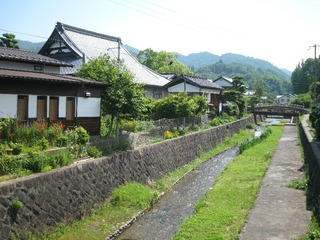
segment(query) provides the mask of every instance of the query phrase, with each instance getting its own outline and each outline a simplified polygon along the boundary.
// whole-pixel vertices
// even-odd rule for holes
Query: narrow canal
[[[238,153],[238,149],[234,148],[226,151],[210,159],[191,172],[186,175],[173,187],[172,191],[164,195],[151,211],[138,220],[130,227],[115,239],[124,240],[163,240],[170,239],[175,235],[180,222],[186,218],[194,212],[196,203],[203,198],[207,190],[211,188],[218,175],[224,170],[228,163],[232,161]]]

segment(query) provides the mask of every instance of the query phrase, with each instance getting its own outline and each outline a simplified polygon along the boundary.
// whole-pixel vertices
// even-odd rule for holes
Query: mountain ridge
[[[192,53],[188,55],[183,55],[179,53],[175,53],[178,55],[177,60],[186,65],[193,68],[198,69],[217,62],[222,61],[227,64],[235,62],[236,63],[244,63],[252,66],[256,68],[268,68],[282,75],[286,78],[291,77],[291,71],[285,69],[281,69],[275,66],[268,61],[256,58],[233,53],[227,53],[220,55],[216,55],[211,53],[207,51],[202,51],[204,52]],[[39,42],[35,43],[30,41],[18,40],[18,43],[21,49],[32,51],[37,53],[41,48],[45,42]],[[125,44],[124,46],[134,57],[141,51],[129,45]]]

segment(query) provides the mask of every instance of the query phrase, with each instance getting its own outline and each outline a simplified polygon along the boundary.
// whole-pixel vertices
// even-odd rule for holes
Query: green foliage
[[[17,171],[21,171],[19,170],[23,169],[23,165],[25,160],[25,158],[21,156],[11,156],[4,155],[0,156],[0,175],[11,174],[15,173]]]
[[[186,65],[176,60],[178,56],[177,54],[167,52],[163,51],[157,52],[153,51],[150,47],[138,53],[137,57],[140,63],[158,72],[163,73],[174,73],[177,75],[194,75],[194,72]]]
[[[310,92],[307,93],[301,94],[300,94],[293,99],[291,100],[291,104],[295,104],[304,106],[304,108],[310,108],[313,101],[311,97]]]
[[[309,179],[305,177],[304,178],[296,180],[293,180],[289,185],[290,188],[294,188],[294,189],[306,191],[308,189]]]
[[[250,140],[241,144],[239,147],[240,154],[241,154],[246,150],[252,147],[253,147],[258,144],[265,140],[270,134],[271,136],[272,130],[269,128],[268,128],[259,136],[261,137],[257,137]]]
[[[151,206],[156,199],[157,195],[158,194],[153,194],[149,187],[148,187],[136,182],[132,182],[125,185],[124,185],[117,189],[112,193],[111,200],[112,205],[119,207],[136,208],[147,208]]]
[[[0,37],[0,47],[4,47],[13,48],[19,49],[18,41],[15,39],[15,35],[14,34],[4,33],[2,36],[4,37]]]
[[[177,137],[179,137],[179,133],[180,135],[179,131],[177,131],[173,132],[168,130],[166,131],[165,131],[164,135],[164,139],[171,139]]]
[[[315,60],[311,58],[310,58],[305,61],[303,61],[297,65],[291,76],[291,80],[293,92],[296,94],[306,93],[311,90],[312,93],[313,91],[313,84],[315,81],[315,67],[318,74],[320,71],[320,61],[319,59]],[[317,81],[319,81],[318,77],[317,76]]]
[[[284,74],[281,70],[269,67],[262,66],[260,67],[256,67],[243,63],[236,62],[228,63],[224,63],[222,60],[213,64],[200,68],[196,71],[196,75],[209,78],[210,79],[216,79],[222,76],[228,76],[233,77],[235,76],[243,78],[243,81],[248,88],[249,89],[254,89],[255,82],[257,79],[261,79],[265,86],[265,90],[268,96],[275,99],[275,96],[287,93],[291,91],[291,85],[289,81],[289,77]]]
[[[182,92],[177,94],[170,94],[168,97],[154,101],[152,109],[153,119],[159,119],[163,118],[174,119],[179,118],[196,116],[204,113],[207,107],[207,104],[204,104],[205,100],[204,96],[196,96],[192,97],[188,96],[186,92]]]
[[[311,126],[314,128],[315,132],[315,136],[318,141],[320,141],[320,106],[313,106],[311,109],[310,116],[309,114],[309,119],[311,123]]]
[[[109,55],[103,55],[91,60],[87,63],[82,65],[81,69],[75,74],[78,76],[86,79],[95,80],[109,84],[111,84],[110,87],[103,92],[101,101],[102,115],[109,114],[111,117],[109,123],[109,127],[107,135],[110,136],[114,126],[114,119],[119,123],[122,119],[137,118],[146,112],[146,106],[147,102],[144,96],[145,91],[144,90],[143,85],[132,82],[133,77],[121,62],[120,65],[115,61],[111,59]]]
[[[97,158],[102,156],[102,152],[97,149],[97,148],[93,146],[89,146],[88,148],[87,146],[87,152],[90,157],[92,157]]]
[[[77,144],[79,144],[83,145],[89,142],[89,135],[87,131],[83,127],[79,126],[75,128],[75,130],[77,137]]]
[[[12,146],[12,151],[13,155],[19,155],[22,151],[22,144],[16,143],[10,143],[11,148]]]
[[[121,122],[120,129],[123,130],[130,132],[136,132],[137,130],[136,131],[137,127],[137,121],[135,120],[124,120]]]
[[[11,202],[10,207],[13,214],[16,215],[18,214],[19,210],[23,208],[24,206],[23,202],[21,202],[18,198],[14,198]]]
[[[38,141],[38,145],[39,145],[41,150],[45,150],[48,149],[49,145],[49,141],[44,137],[43,137]]]

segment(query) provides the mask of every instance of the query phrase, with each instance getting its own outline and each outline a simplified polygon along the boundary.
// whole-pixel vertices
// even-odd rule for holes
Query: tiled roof
[[[207,78],[192,76],[188,76],[182,75],[175,78],[169,83],[167,85],[168,87],[174,85],[183,80],[185,80],[190,84],[195,85],[202,88],[218,89],[220,90],[224,89],[219,85],[218,84],[211,82],[213,81]]]
[[[218,89],[224,89],[221,86],[215,83],[211,80],[207,78],[198,77],[194,76],[183,76],[185,77],[191,81],[195,83],[199,86],[202,87]]]
[[[25,71],[15,70],[4,69],[0,69],[0,82],[2,78],[3,79],[13,79],[30,80],[34,81],[55,82],[64,83],[75,84],[96,85],[98,86],[105,87],[107,86],[107,84],[95,81],[92,81],[80,78],[67,75],[55,74],[42,73]]]
[[[44,56],[30,51],[23,50],[4,47],[0,47],[0,60],[10,61],[23,62],[28,63],[43,64],[55,66],[67,66],[71,67],[73,65],[72,64],[64,62],[59,61],[55,59]]]
[[[90,31],[75,27],[58,22],[53,33],[53,35],[55,31],[71,49],[75,53],[81,58],[88,60],[98,57],[99,55],[108,54],[114,59],[117,60],[118,58],[118,53],[120,53],[120,60],[124,62],[124,64],[134,77],[134,82],[148,85],[157,86],[163,86],[170,81],[156,72],[150,69],[143,65],[128,52],[121,43],[121,39],[119,38]],[[68,69],[69,73],[73,73],[81,66],[75,66],[75,68]],[[45,51],[45,47],[38,52],[40,53]],[[120,48],[118,47],[120,42]]]
[[[233,79],[228,77],[222,76],[220,76],[220,77],[212,81],[214,82],[220,80],[226,80],[227,82],[232,83],[233,81]]]

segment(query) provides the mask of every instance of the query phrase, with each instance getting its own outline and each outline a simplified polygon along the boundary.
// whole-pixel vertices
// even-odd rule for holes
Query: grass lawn
[[[182,223],[174,240],[191,239],[195,240],[214,239],[237,239],[249,212],[254,203],[256,197],[261,185],[263,178],[276,149],[279,140],[283,131],[283,126],[274,126],[270,136],[260,143],[246,150],[227,166],[225,170],[218,178],[213,186],[212,190],[208,191],[205,197],[197,204],[195,213]]]

